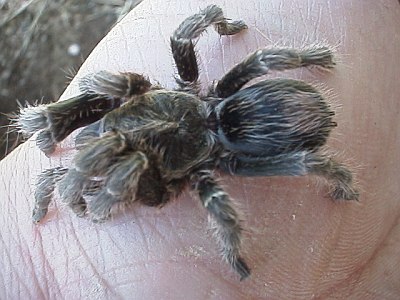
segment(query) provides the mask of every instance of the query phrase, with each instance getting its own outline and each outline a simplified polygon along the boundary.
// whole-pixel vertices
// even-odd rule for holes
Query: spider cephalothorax
[[[37,144],[47,155],[53,151],[58,143],[79,127],[85,127],[76,137],[78,152],[69,168],[58,167],[44,171],[39,178],[32,219],[37,223],[45,216],[56,184],[62,200],[79,215],[88,215],[95,221],[107,219],[114,205],[138,202],[151,206],[162,206],[179,193],[188,185],[198,192],[201,202],[215,223],[215,233],[221,248],[221,254],[243,279],[251,273],[240,254],[241,240],[241,222],[230,198],[212,177],[215,169],[236,175],[255,176],[296,175],[316,174],[326,177],[331,183],[332,198],[357,199],[359,195],[352,185],[352,173],[342,165],[319,151],[326,141],[332,128],[336,125],[332,119],[334,114],[322,96],[316,89],[305,82],[287,79],[266,80],[242,89],[247,82],[272,70],[282,70],[313,65],[331,69],[334,65],[332,51],[326,47],[314,47],[300,50],[285,48],[262,49],[253,53],[227,73],[205,97],[198,94],[198,69],[193,42],[208,26],[213,25],[220,35],[235,34],[248,27],[241,21],[228,22],[219,7],[212,5],[183,21],[171,38],[172,53],[179,73],[178,88],[172,92],[154,86],[143,76],[135,73],[112,74],[105,71],[85,77],[81,82],[81,94],[66,101],[22,109],[18,122],[22,132],[29,136],[38,131]]]

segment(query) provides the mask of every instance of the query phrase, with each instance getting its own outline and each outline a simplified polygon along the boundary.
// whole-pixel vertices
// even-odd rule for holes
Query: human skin
[[[331,72],[299,70],[270,75],[290,77],[321,84],[336,95],[332,101],[338,107],[337,125],[328,143],[328,149],[339,153],[338,160],[347,162],[355,171],[361,195],[359,201],[333,201],[326,196],[328,188],[309,177],[240,178],[223,175],[221,181],[225,188],[241,207],[244,229],[243,255],[252,269],[251,277],[241,282],[236,274],[219,257],[216,245],[207,227],[207,215],[195,194],[187,192],[161,209],[136,206],[117,214],[112,220],[97,225],[84,218],[78,218],[55,198],[45,219],[38,226],[30,222],[35,178],[44,169],[62,164],[68,166],[74,153],[72,139],[67,139],[49,159],[38,150],[31,138],[0,163],[0,299],[119,299],[398,299],[400,295],[400,225],[399,178],[400,128],[399,121],[400,70],[396,65],[400,52],[400,6],[398,1],[351,1],[345,0],[289,1],[275,0],[215,1],[229,18],[243,20],[250,26],[248,30],[232,37],[219,37],[211,28],[199,40],[197,47],[201,73],[200,79],[203,87],[220,77],[249,53],[265,46],[282,45],[298,47],[319,43],[335,46],[339,65]],[[151,80],[169,88],[175,87],[173,60],[169,48],[169,36],[182,20],[211,3],[207,1],[156,1],[145,0],[107,35],[84,64],[77,77],[100,70],[132,71],[148,75]],[[62,100],[79,93],[75,79],[63,95]]]

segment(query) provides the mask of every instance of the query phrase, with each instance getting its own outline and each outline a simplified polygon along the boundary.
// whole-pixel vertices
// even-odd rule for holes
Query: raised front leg
[[[280,71],[290,69],[314,65],[326,68],[331,68],[335,65],[331,49],[324,47],[315,47],[307,49],[301,50],[286,48],[261,49],[255,52],[250,55],[244,60],[228,72],[218,83],[215,91],[218,97],[228,97],[238,91],[241,87],[254,78],[267,74],[269,70],[276,70]]]
[[[212,219],[214,224],[212,224],[215,229],[215,235],[220,246],[222,256],[240,276],[242,280],[250,275],[250,270],[246,263],[240,255],[241,241],[241,236],[242,228],[240,224],[240,219],[228,195],[216,182],[209,171],[203,171],[192,177],[195,189],[198,191],[202,205],[206,208]]]
[[[185,19],[175,31],[171,38],[171,44],[172,52],[178,71],[179,76],[183,82],[193,82],[197,81],[199,75],[197,61],[193,43],[192,40],[198,38],[206,29],[209,25],[214,25],[217,32],[222,35],[233,35],[248,27],[241,21],[235,21],[231,22],[226,19],[223,14],[222,9],[215,5],[210,5],[196,14]]]

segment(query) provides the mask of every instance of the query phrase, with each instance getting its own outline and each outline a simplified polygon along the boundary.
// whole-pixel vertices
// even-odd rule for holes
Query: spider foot
[[[358,201],[359,197],[359,193],[356,189],[349,185],[346,184],[342,185],[344,184],[340,185],[337,185],[334,189],[330,194],[330,196],[334,199],[353,200],[354,200]]]
[[[332,51],[330,48],[326,47],[313,47],[304,50],[300,52],[300,56],[302,65],[304,66],[308,66],[312,65],[321,67],[327,69],[331,69],[332,67],[333,69],[336,64],[334,60],[334,56]]]
[[[251,272],[250,269],[245,261],[240,257],[236,259],[231,263],[231,264],[234,270],[239,274],[240,278],[241,281],[245,279],[250,276]]]
[[[236,21],[232,21],[230,22],[226,20],[226,21],[218,23],[217,22],[214,26],[216,31],[221,35],[234,35],[248,28],[248,27],[244,22],[240,20]]]

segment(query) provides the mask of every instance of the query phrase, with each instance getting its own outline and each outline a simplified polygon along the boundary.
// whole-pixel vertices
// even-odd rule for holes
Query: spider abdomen
[[[324,144],[332,128],[336,125],[332,120],[334,113],[319,92],[309,85],[301,81],[285,79],[277,79],[260,82],[236,93],[217,106],[216,110],[219,124],[218,137],[225,147],[231,150],[253,155],[266,155],[271,156],[301,150],[316,150]]]

